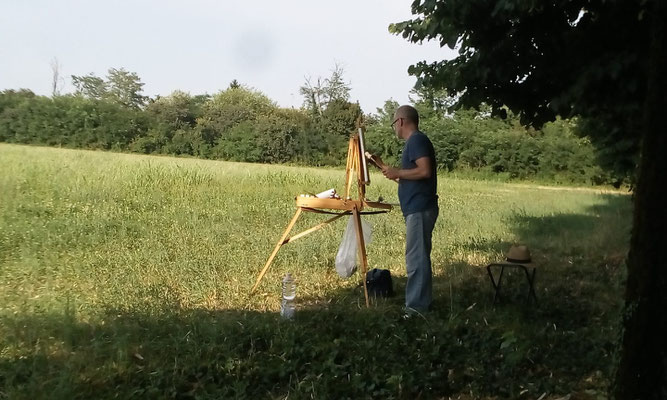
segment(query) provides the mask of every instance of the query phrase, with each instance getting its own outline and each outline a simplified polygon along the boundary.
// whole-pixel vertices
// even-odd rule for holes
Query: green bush
[[[192,96],[180,91],[152,100],[142,109],[127,107],[115,102],[76,95],[57,96],[53,98],[38,96],[27,90],[0,92],[0,141],[55,146],[179,155],[262,163],[294,163],[319,166],[340,166],[345,164],[349,137],[362,113],[359,105],[342,99],[333,101],[319,114],[308,110],[281,108],[260,92],[237,85],[213,95]],[[604,184],[623,182],[629,178],[620,175],[621,167],[603,168],[600,163],[605,151],[596,151],[588,138],[580,136],[578,121],[559,120],[545,125],[541,130],[527,129],[511,114],[504,120],[490,116],[488,110],[459,110],[449,115],[429,102],[418,101],[416,105],[421,115],[420,127],[433,141],[439,170],[506,179],[535,179],[557,183]],[[365,116],[366,148],[391,165],[399,165],[403,142],[397,139],[390,126],[398,103],[388,100],[376,114]]]
[[[143,112],[127,108],[105,101],[88,99],[74,95],[59,96],[52,99],[42,96],[35,96],[26,91],[16,92],[8,91],[0,95],[2,107],[0,118],[0,138],[9,142],[98,149],[126,149],[131,142],[145,132],[148,126],[148,119]]]

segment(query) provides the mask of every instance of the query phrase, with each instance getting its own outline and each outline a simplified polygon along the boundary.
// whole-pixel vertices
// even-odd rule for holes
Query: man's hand
[[[395,168],[391,167],[385,166],[382,170],[383,175],[387,178],[391,180],[397,180],[400,178],[399,175],[399,170]]]

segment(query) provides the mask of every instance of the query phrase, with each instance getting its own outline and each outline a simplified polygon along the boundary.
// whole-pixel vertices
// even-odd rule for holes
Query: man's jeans
[[[437,207],[426,211],[410,214],[405,217],[406,227],[406,250],[405,254],[406,258],[407,279],[406,290],[406,310],[413,309],[420,312],[427,311],[431,305],[432,297],[432,277],[431,260],[430,256],[432,247],[432,232],[440,210]]]

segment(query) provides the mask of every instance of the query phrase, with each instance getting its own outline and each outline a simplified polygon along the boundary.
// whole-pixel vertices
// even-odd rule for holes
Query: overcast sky
[[[407,74],[408,66],[422,60],[431,62],[453,57],[453,52],[433,42],[417,45],[388,33],[388,24],[411,18],[410,9],[411,0],[266,1],[262,0],[234,1],[193,0],[187,1],[0,0],[0,90],[26,88],[43,95],[50,95],[52,76],[50,64],[55,57],[65,78],[63,92],[72,92],[70,75],[94,74],[103,78],[110,67],[123,68],[137,73],[143,82],[145,96],[166,95],[177,89],[193,94],[214,93],[226,88],[233,79],[262,92],[283,107],[299,107],[303,102],[298,90],[307,77],[328,77],[336,62],[344,68],[344,78],[352,85],[351,101],[359,101],[365,112],[373,112],[390,98],[405,104],[416,79]]]

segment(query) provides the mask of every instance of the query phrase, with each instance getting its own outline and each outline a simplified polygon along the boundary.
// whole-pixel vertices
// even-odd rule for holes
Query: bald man
[[[422,313],[429,310],[432,300],[432,271],[431,264],[432,232],[439,213],[437,189],[436,161],[433,145],[427,136],[419,130],[419,115],[414,107],[405,105],[397,108],[391,125],[399,139],[405,140],[400,169],[383,165],[382,170],[385,177],[398,182],[399,201],[406,225],[406,248],[405,253],[407,276],[405,306],[406,304],[406,316],[411,316],[417,312]]]

